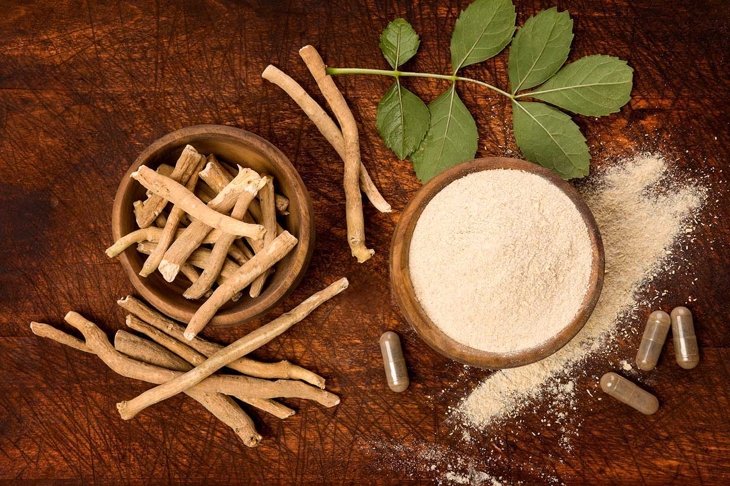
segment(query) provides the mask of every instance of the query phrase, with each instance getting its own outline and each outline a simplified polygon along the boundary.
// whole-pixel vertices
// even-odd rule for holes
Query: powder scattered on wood
[[[577,313],[588,289],[593,255],[587,227],[575,205],[562,191],[542,177],[524,171],[499,169],[477,172],[454,181],[438,193],[428,204],[419,218],[412,238],[410,250],[410,273],[419,302],[436,325],[455,341],[476,349],[500,353],[508,353],[538,346],[567,326]]]
[[[544,395],[550,395],[550,384],[562,378],[570,378],[570,372],[589,356],[606,348],[618,330],[621,319],[635,310],[639,304],[638,293],[660,270],[664,269],[676,243],[691,232],[698,212],[707,199],[707,190],[696,182],[681,182],[671,174],[663,157],[656,155],[642,155],[624,161],[596,175],[582,192],[592,210],[602,234],[606,256],[606,273],[601,297],[589,321],[576,337],[557,353],[539,362],[522,367],[499,371],[489,376],[458,406],[454,416],[467,425],[483,429],[496,421],[515,416],[526,406]]]

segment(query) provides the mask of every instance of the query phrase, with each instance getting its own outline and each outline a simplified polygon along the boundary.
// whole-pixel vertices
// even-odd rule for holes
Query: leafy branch
[[[589,171],[590,156],[585,139],[571,117],[560,109],[579,115],[604,116],[618,111],[630,99],[633,71],[624,60],[604,55],[590,55],[566,65],[573,37],[573,22],[568,13],[552,8],[530,17],[514,36],[516,13],[511,0],[476,0],[460,14],[455,24],[450,47],[453,73],[449,75],[404,71],[399,68],[416,55],[420,44],[419,36],[406,20],[399,18],[387,25],[380,38],[380,48],[392,70],[359,68],[327,68],[330,75],[360,74],[394,77],[394,82],[380,101],[377,111],[377,128],[386,145],[401,159],[410,158],[420,180],[425,181],[447,168],[474,157],[477,150],[478,134],[474,118],[461,100],[456,89],[456,82],[473,83],[507,98],[512,105],[514,137],[525,158],[554,170],[566,179],[586,176]],[[461,68],[485,61],[498,54],[510,44],[508,63],[509,91],[483,81],[457,75]],[[449,87],[427,106],[419,97],[403,86],[402,78],[430,78],[449,82]]]

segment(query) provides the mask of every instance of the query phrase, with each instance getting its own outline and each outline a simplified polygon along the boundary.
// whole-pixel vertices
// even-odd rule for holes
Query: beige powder
[[[602,295],[590,319],[578,335],[557,353],[539,362],[523,367],[499,371],[488,377],[460,404],[456,414],[465,424],[482,428],[497,420],[513,416],[535,399],[549,392],[551,382],[562,377],[571,378],[570,373],[574,367],[590,355],[606,348],[623,315],[634,310],[638,303],[636,293],[664,267],[675,243],[691,231],[694,216],[706,200],[706,189],[694,183],[680,183],[670,172],[664,159],[655,155],[644,155],[625,161],[592,178],[593,183],[582,191],[601,229],[606,255],[606,272]]]
[[[419,302],[435,324],[454,340],[476,349],[500,353],[514,352],[539,345],[562,330],[575,316],[587,293],[593,256],[588,230],[578,210],[566,195],[542,177],[520,170],[488,170],[471,174],[449,184],[430,201],[418,220],[410,246],[410,273]]]

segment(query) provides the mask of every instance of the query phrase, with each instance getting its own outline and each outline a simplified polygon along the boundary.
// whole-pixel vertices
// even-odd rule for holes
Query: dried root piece
[[[158,227],[150,227],[136,230],[120,238],[111,246],[105,250],[108,257],[113,258],[117,256],[126,250],[130,246],[146,241],[158,243],[162,235],[163,229]],[[214,244],[222,233],[220,230],[212,230],[205,238],[201,244]],[[184,233],[185,229],[178,229],[175,233],[175,238],[179,238]],[[166,218],[163,214],[157,217],[161,218]],[[162,224],[163,228],[166,225]]]
[[[167,217],[165,214],[161,213],[161,214],[157,216],[157,217],[153,223],[156,227],[160,229],[164,228],[167,222]],[[133,205],[139,202],[141,205],[141,201],[137,201],[136,201]]]
[[[48,338],[67,345],[72,342],[82,345],[84,349],[71,345],[76,349],[95,354],[114,371],[123,376],[152,383],[160,383],[170,376],[176,376],[176,372],[143,363],[128,357],[120,353],[112,346],[102,331],[94,324],[75,313],[69,313],[66,318],[69,323],[81,331],[86,339],[85,343],[46,324],[31,322],[31,330],[37,335]],[[256,432],[254,422],[230,398],[215,392],[204,391],[205,385],[200,385],[190,389],[185,392],[225,423],[230,426],[247,446],[254,447],[260,442],[261,436]]]
[[[290,201],[286,196],[276,193],[275,196],[275,204],[276,212],[284,216],[288,215],[289,213],[288,209]]]
[[[202,275],[196,270],[204,268],[211,254],[211,250],[204,248],[198,248],[179,268],[179,273],[182,273],[193,285]],[[220,272],[216,278],[216,282],[221,285],[237,271],[239,266],[231,260],[226,259]],[[154,251],[155,243],[145,241],[137,244],[137,252],[148,256]],[[231,299],[233,302],[237,302],[243,296],[240,292],[235,294]],[[203,296],[207,298],[212,295],[212,291],[207,291]]]
[[[218,191],[225,187],[233,178],[223,165],[216,160],[209,158],[208,163],[205,168],[201,173],[201,177],[213,190]],[[257,199],[253,199],[249,207],[249,212],[244,220],[253,224],[259,224],[263,222],[263,217],[260,205]],[[285,230],[277,223],[277,235]]]
[[[296,414],[295,410],[274,399],[269,399],[249,398],[241,401],[243,401],[253,407],[257,408],[274,416],[280,419],[286,419]]]
[[[172,179],[160,175],[147,167],[143,166],[137,171],[132,173],[132,177],[154,193],[178,206],[184,211],[207,225],[238,236],[247,236],[254,239],[262,239],[265,231],[262,225],[251,225],[234,219],[212,209],[201,201],[190,191]]]
[[[359,175],[361,164],[358,129],[354,118],[344,98],[335,84],[331,76],[327,75],[324,62],[314,47],[306,46],[299,50],[301,56],[335,115],[342,129],[342,134],[345,148],[344,169],[344,186],[346,202],[346,213],[348,241],[352,254],[360,264],[372,258],[374,250],[366,248],[365,237],[364,220],[361,195],[359,188]]]
[[[200,174],[200,178],[208,185],[213,192],[220,192],[232,180],[234,176],[224,168],[220,162],[219,163],[215,157],[208,156],[208,162],[203,170]]]
[[[211,375],[188,388],[208,393],[221,393],[245,400],[249,398],[264,398],[287,397],[309,399],[328,407],[336,406],[339,402],[339,398],[331,393],[297,381],[283,380],[271,381],[237,375]],[[74,312],[69,312],[64,319],[84,335],[85,345],[114,371],[124,376],[152,383],[162,384],[184,375],[183,373],[138,362],[118,352],[109,342],[105,334],[93,323]],[[38,323],[31,323],[31,329],[34,330]]]
[[[191,145],[186,145],[177,161],[173,170],[169,177],[175,182],[181,184],[186,184],[188,180],[195,172],[199,161],[200,155]],[[152,224],[165,207],[167,203],[166,199],[157,194],[152,194],[142,203],[135,206],[135,216],[137,224],[140,228],[146,228]],[[159,173],[154,173],[161,177],[167,177]],[[146,168],[153,173],[152,169]]]
[[[205,169],[201,174],[201,178],[214,190],[218,189],[225,186],[231,178],[230,172],[220,163],[217,160],[209,158],[209,162]],[[249,213],[245,215],[244,221],[251,224],[264,223],[264,218],[261,206],[258,200],[253,199],[249,206]],[[249,293],[250,297],[255,298],[259,296],[264,285],[266,276],[275,270],[272,268],[253,282]],[[279,225],[274,214],[273,223],[269,220],[269,228],[276,227],[276,233],[270,233],[268,229],[264,239],[269,237],[272,239],[283,232],[283,228]],[[254,254],[261,252],[264,246],[264,241],[245,238],[253,250]]]
[[[189,346],[204,356],[209,357],[222,349],[224,346],[196,337],[190,341],[184,339],[184,327],[153,309],[140,300],[132,296],[128,296],[116,302],[128,312],[136,316],[146,323],[180,342],[185,341],[183,345]],[[246,375],[260,378],[277,379],[292,379],[304,381],[323,389],[325,385],[324,378],[306,369],[286,361],[271,363],[265,363],[242,357],[227,364],[227,367]]]
[[[263,78],[278,86],[289,95],[292,99],[305,113],[315,125],[320,132],[335,150],[344,162],[346,157],[343,136],[339,128],[324,110],[296,81],[273,65],[269,65],[262,74]],[[371,202],[380,212],[391,212],[392,208],[383,197],[372,180],[365,166],[361,162],[359,174],[360,187]]]
[[[187,263],[196,268],[204,269],[207,262],[211,254],[211,250],[207,248],[199,248],[187,259]],[[233,276],[240,267],[231,260],[225,259],[220,274],[224,280]],[[137,244],[137,252],[147,255],[151,254],[156,245],[154,243],[145,241]]]
[[[184,275],[192,284],[200,277],[200,273],[193,266],[188,264],[184,264],[181,268],[180,273]]]
[[[136,360],[156,366],[176,371],[187,371],[191,368],[186,360],[156,343],[135,335],[123,330],[118,330],[114,336],[114,347],[120,352]]]
[[[172,243],[181,220],[185,214],[181,207],[174,205],[170,212],[156,248],[154,250],[145,261],[139,273],[142,277],[147,277],[157,269],[166,251]],[[203,168],[206,160],[205,156],[200,155],[198,164],[195,168],[195,170],[186,183],[185,188],[189,191],[194,191],[197,184],[199,171]]]
[[[124,331],[120,330],[115,334],[114,347],[122,353],[142,362],[177,371],[188,371],[192,368],[191,364],[179,356],[160,345]],[[287,418],[295,414],[294,410],[272,399],[244,399],[243,402],[260,409],[281,419]],[[216,415],[220,419],[236,430],[236,423],[232,419],[231,423]],[[225,395],[220,395],[228,399]]]
[[[217,194],[218,193],[213,191],[206,185],[201,184],[196,188],[195,195],[200,199],[207,204],[209,202],[214,199]]]
[[[200,273],[192,264],[184,263],[180,268],[180,273],[193,285],[200,277]],[[211,296],[213,291],[207,291],[204,297],[207,298]],[[221,284],[224,280],[224,278],[219,276],[219,281]]]
[[[263,241],[263,247],[271,244],[277,235],[276,202],[273,180],[269,178],[267,183],[260,190],[258,194],[261,208],[262,218],[262,223],[266,231]],[[249,290],[249,294],[251,298],[255,298],[259,296],[265,283],[268,274],[268,270],[254,280]]]
[[[221,307],[237,293],[249,285],[260,275],[286,256],[294,247],[299,240],[286,231],[280,235],[269,245],[242,266],[228,279],[212,293],[214,294],[200,306],[191,319],[184,333],[187,340],[193,339],[210,321]]]
[[[157,167],[156,171],[160,174],[169,177],[173,174],[175,168],[172,166],[168,164],[161,164]]]
[[[86,353],[95,354],[93,350],[88,347],[85,342],[54,327],[44,323],[32,322],[30,326],[32,331],[35,335],[49,339],[72,348]]]
[[[177,238],[164,255],[163,259],[159,266],[160,272],[168,282],[172,282],[179,271],[180,267],[214,229],[202,221],[195,220],[189,225],[181,236]],[[236,177],[225,183],[215,198],[207,204],[208,208],[223,213],[231,211],[250,179],[259,177],[254,170],[247,169],[241,169]],[[205,180],[205,175],[210,163],[200,173],[200,177]]]
[[[201,297],[210,289],[221,271],[233,242],[237,236],[223,233],[215,243],[208,259],[207,260],[201,276],[194,284],[185,291],[184,297],[190,299],[196,299]],[[243,218],[248,209],[250,203],[261,188],[267,185],[267,178],[260,178],[251,182],[241,194],[231,213],[231,217],[239,220]],[[268,236],[264,235],[265,241]]]
[[[244,264],[254,256],[253,252],[239,239],[235,239],[229,250],[229,255],[233,261],[240,265]]]
[[[341,292],[348,287],[348,280],[344,278],[332,284],[323,290],[315,294],[290,311],[271,322],[257,329],[217,352],[199,366],[174,379],[147,391],[132,400],[118,403],[117,407],[123,419],[130,419],[147,407],[166,399],[208,380],[212,379],[211,375],[231,362],[240,358],[269,342],[303,319],[320,305]]]

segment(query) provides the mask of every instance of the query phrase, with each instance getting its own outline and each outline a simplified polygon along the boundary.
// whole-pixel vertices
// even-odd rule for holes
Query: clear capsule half
[[[675,354],[675,359],[680,366],[685,369],[691,369],[697,366],[700,359],[697,339],[694,328],[692,312],[687,308],[682,306],[674,308],[671,313],[672,331]]]
[[[663,311],[654,311],[649,315],[636,358],[637,367],[641,370],[648,371],[654,369],[657,363],[666,340],[671,324],[671,320],[670,315]]]
[[[409,387],[409,377],[399,337],[395,332],[387,331],[380,337],[380,346],[383,359],[385,373],[388,385],[391,390],[395,392],[403,392]]]
[[[603,391],[610,396],[630,406],[640,412],[647,415],[652,415],[658,410],[659,406],[658,400],[654,395],[635,384],[629,380],[613,372],[608,372],[601,377],[600,382],[600,386]]]

